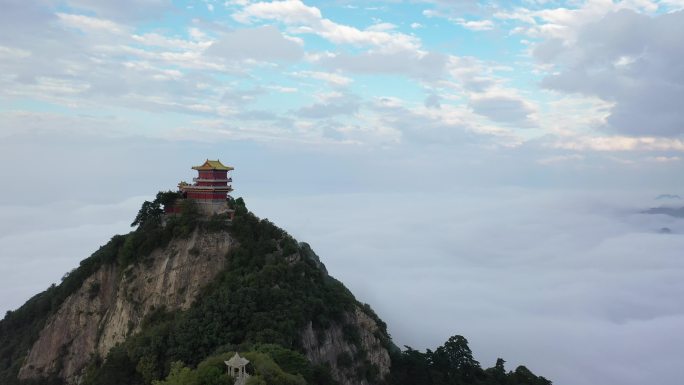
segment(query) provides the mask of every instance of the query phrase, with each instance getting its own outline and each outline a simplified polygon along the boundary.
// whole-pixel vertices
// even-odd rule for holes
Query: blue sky
[[[654,23],[663,16],[679,17],[678,1],[590,1],[454,2],[432,1],[392,2],[315,2],[285,1],[268,3],[235,1],[172,2],[159,0],[110,6],[96,0],[9,2],[7,17],[17,21],[26,18],[24,26],[8,23],[1,54],[6,57],[2,114],[11,118],[56,114],[64,117],[85,114],[104,119],[114,115],[121,120],[112,127],[113,134],[192,139],[207,129],[224,140],[240,139],[377,146],[415,144],[405,130],[388,120],[386,105],[402,109],[423,123],[443,124],[448,130],[469,133],[490,144],[504,148],[528,145],[539,139],[534,151],[571,150],[575,155],[593,151],[616,152],[624,162],[678,162],[683,145],[677,128],[682,119],[662,123],[664,127],[624,127],[610,120],[622,106],[630,108],[629,87],[643,61],[638,52],[669,49],[634,40],[633,46],[621,45],[616,36],[630,27],[619,19],[644,16]],[[614,24],[613,34],[593,43],[604,54],[591,60],[586,33],[607,18]],[[577,82],[605,82],[612,90],[568,86]],[[588,79],[597,74],[619,72],[620,78]],[[676,74],[662,74],[654,81],[676,81]],[[42,31],[31,30],[31,22],[40,22]],[[18,39],[8,37],[14,33],[26,34]],[[162,119],[149,116],[163,111]],[[550,157],[540,153],[540,161]],[[425,138],[434,134],[426,129]]]
[[[361,1],[333,1],[7,0],[0,2],[0,174],[5,182],[0,194],[0,311],[14,308],[59,278],[116,233],[126,232],[142,200],[192,177],[190,167],[212,157],[234,166],[234,189],[257,214],[271,219],[314,248],[331,271],[384,317],[397,344],[432,349],[453,334],[465,334],[484,366],[502,356],[512,365],[523,363],[560,385],[641,384],[657,378],[659,384],[679,384],[682,375],[681,326],[684,322],[681,251],[684,244],[682,219],[639,213],[656,205],[682,206],[684,134],[683,0]]]

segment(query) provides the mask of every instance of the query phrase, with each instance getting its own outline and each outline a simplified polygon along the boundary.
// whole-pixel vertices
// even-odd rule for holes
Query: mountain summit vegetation
[[[473,356],[465,337],[457,335],[448,339],[441,347],[423,352],[406,347],[403,351],[393,344],[385,324],[367,304],[359,303],[343,284],[332,277],[308,244],[298,242],[284,230],[248,211],[242,198],[230,202],[236,213],[232,222],[225,216],[202,217],[190,201],[185,202],[181,214],[164,218],[159,207],[170,195],[161,192],[154,202],[145,202],[134,221],[137,229],[125,235],[117,235],[55,284],[33,297],[15,311],[9,311],[0,323],[0,380],[1,384],[166,385],[209,385],[232,384],[234,380],[227,372],[224,362],[236,352],[249,360],[247,385],[364,384],[412,384],[551,385],[522,366],[507,372],[502,358],[493,367],[485,369]]]

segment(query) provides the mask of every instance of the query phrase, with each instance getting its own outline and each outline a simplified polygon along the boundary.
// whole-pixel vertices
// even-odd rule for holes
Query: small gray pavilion
[[[236,352],[234,356],[229,360],[224,362],[228,367],[229,373],[235,380],[235,385],[244,385],[250,376],[246,371],[246,366],[250,361],[243,357],[242,357]]]

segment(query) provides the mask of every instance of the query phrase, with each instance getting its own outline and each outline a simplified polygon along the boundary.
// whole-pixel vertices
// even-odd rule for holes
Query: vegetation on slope
[[[247,365],[247,372],[250,376],[247,385],[307,385],[306,378],[310,378],[313,370],[309,362],[302,354],[271,344],[255,346],[253,350],[239,353],[251,362]],[[224,362],[228,360],[233,356],[235,352],[228,352],[209,357],[198,364],[196,369],[184,366],[182,362],[173,362],[169,374],[164,381],[153,381],[153,385],[233,385],[233,379],[227,374]]]
[[[53,284],[45,291],[36,295],[15,311],[8,311],[0,323],[0,384],[18,384],[17,375],[25,356],[38,337],[48,318],[57,311],[66,298],[78,290],[85,280],[104,265],[113,264],[123,267],[138,262],[146,257],[156,248],[165,246],[173,237],[187,237],[199,223],[197,209],[189,203],[183,209],[182,215],[170,219],[166,226],[160,226],[159,220],[142,221],[137,230],[125,235],[116,235],[107,243],[89,257],[80,262],[78,267],[65,274],[59,285]],[[169,193],[159,193],[158,197],[166,197]],[[212,222],[204,225],[211,226]]]
[[[236,216],[231,225],[224,225],[239,246],[229,251],[227,268],[206,287],[188,311],[167,313],[161,309],[148,317],[140,334],[129,339],[110,354],[102,365],[94,364],[85,383],[106,384],[109,378],[116,378],[117,383],[144,384],[164,377],[170,371],[172,363],[179,361],[193,368],[204,358],[222,351],[258,344],[277,344],[285,348],[301,352],[300,337],[302,329],[311,321],[318,330],[326,328],[334,322],[343,323],[345,312],[351,311],[357,303],[352,294],[339,282],[323,273],[317,266],[317,261],[307,258],[293,238],[267,220],[256,217],[246,209],[242,200],[235,201]],[[316,368],[307,379],[313,383],[326,383],[328,377],[322,368]],[[136,371],[122,371],[121,367],[136,368]],[[358,336],[358,332],[352,331],[350,336]],[[125,378],[121,378],[121,373],[129,373]],[[353,324],[344,326],[353,329]],[[359,374],[365,376],[367,371]]]
[[[394,352],[392,358],[392,370],[387,382],[393,385],[464,385],[468,384],[477,385],[551,385],[551,381],[535,375],[524,366],[519,366],[514,372],[506,372],[503,359],[499,358],[493,368],[482,369],[478,361],[474,359],[466,338],[457,335],[451,337],[441,346],[434,351],[428,350],[424,353],[412,349],[408,346],[404,352]]]
[[[342,326],[347,341],[359,346],[359,334],[354,325],[344,325],[344,314],[358,306],[377,322],[381,330],[378,334],[387,348],[392,347],[385,326],[368,305],[360,305],[341,283],[327,275],[308,245],[298,243],[288,234],[265,219],[260,219],[247,210],[241,198],[233,202],[237,215],[229,226],[223,217],[217,216],[208,221],[200,221],[196,208],[189,202],[184,206],[182,214],[171,218],[162,227],[159,201],[173,198],[167,193],[160,193],[155,201],[144,204],[134,222],[138,229],[126,235],[118,235],[66,276],[60,285],[52,286],[0,321],[0,384],[14,384],[24,355],[29,350],[47,319],[67,297],[78,289],[86,278],[106,263],[122,267],[144,261],[155,248],[163,247],[175,237],[188,237],[198,225],[209,231],[228,231],[239,246],[229,251],[226,270],[207,286],[190,309],[184,312],[158,309],[143,320],[142,331],[111,350],[107,357],[94,357],[83,380],[83,384],[223,384],[231,381],[218,372],[221,354],[232,351],[251,352],[254,362],[274,362],[255,367],[253,384],[260,378],[268,384],[335,384],[326,366],[313,366],[303,358],[299,332],[310,322],[320,332],[334,323]],[[502,360],[493,368],[483,370],[473,358],[464,338],[456,336],[435,351],[422,353],[409,348],[403,353],[394,347],[392,355],[392,372],[386,380],[387,384],[414,384],[549,385],[548,381],[520,367],[514,372],[505,373]],[[361,349],[358,356],[338,356],[338,365],[348,368],[357,363],[356,378],[378,383],[377,370],[365,358],[365,352]],[[55,377],[42,382],[59,382]],[[266,368],[260,375],[258,367]]]

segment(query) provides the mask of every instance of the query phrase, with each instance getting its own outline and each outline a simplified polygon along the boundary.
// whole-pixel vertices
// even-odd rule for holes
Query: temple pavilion
[[[229,208],[227,200],[229,196],[227,195],[233,190],[231,184],[232,178],[227,174],[235,168],[222,164],[220,160],[211,160],[207,159],[202,165],[191,167],[198,172],[198,176],[193,179],[193,185],[183,181],[178,184],[178,189],[184,199],[193,200],[197,205],[200,212],[209,215],[227,213],[232,217],[233,210]],[[181,199],[175,204],[165,209],[167,213],[175,213],[180,212],[180,207]]]
[[[234,356],[229,360],[223,362],[228,366],[229,375],[235,379],[234,385],[244,385],[250,376],[246,371],[246,365],[250,363],[246,358],[242,357],[236,352]]]

